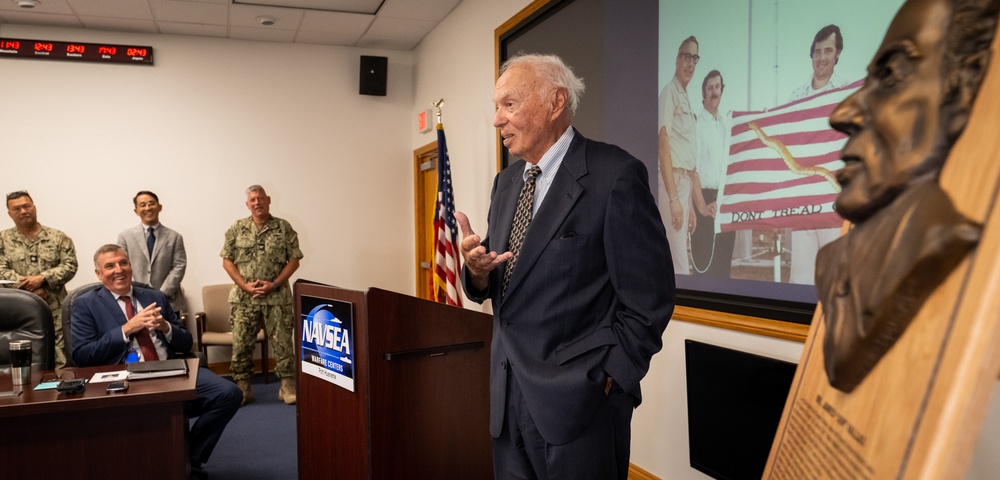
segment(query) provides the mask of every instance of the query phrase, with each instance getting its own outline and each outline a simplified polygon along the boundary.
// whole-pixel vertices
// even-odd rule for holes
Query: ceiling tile
[[[19,8],[13,0],[0,0],[0,23],[79,28],[87,28],[93,30],[139,32],[218,37],[285,43],[290,42],[410,50],[459,4],[462,0],[44,0],[34,9]],[[264,28],[259,21],[262,16],[274,18],[275,24]]]
[[[306,11],[303,17],[303,20],[300,26],[300,30],[307,31],[321,32],[330,31],[339,31],[348,34],[360,36],[367,32],[376,17],[372,15],[345,13]]]
[[[76,14],[81,17],[88,16],[100,16],[114,18],[145,19],[152,20],[152,14],[148,2],[144,1],[128,0],[67,0],[67,2]]]
[[[270,42],[289,43],[294,40],[295,30],[282,30],[270,28],[231,26],[229,34],[229,38],[244,40],[263,41]]]
[[[208,3],[199,3],[171,0],[150,0],[149,4],[157,22],[177,22],[216,25],[227,25],[229,14],[229,5]]]
[[[379,12],[379,16],[425,20],[439,22],[449,14],[462,0],[424,0],[420,1],[406,0],[386,0]]]
[[[436,22],[428,21],[386,17],[379,16],[372,24],[368,31],[368,35],[379,37],[398,38],[405,38],[421,39],[435,27]]]
[[[317,10],[334,12],[357,13],[375,14],[383,2],[383,0],[234,0],[233,4],[243,4],[303,9],[308,10]]]
[[[97,17],[81,16],[80,19],[84,27],[99,30],[109,30],[127,32],[154,33],[159,33],[155,23],[151,20],[133,19],[110,19],[106,17]]]
[[[225,38],[228,34],[228,27],[225,25],[209,25],[190,23],[162,22],[157,22],[161,33],[166,34],[216,37]]]
[[[82,25],[79,19],[74,16],[66,15],[43,14],[33,13],[26,13],[15,11],[5,11],[0,13],[0,18],[3,18],[5,22],[21,24],[64,27],[71,28],[81,28]]]
[[[257,18],[261,16],[267,16],[275,19],[275,24],[269,28],[276,29],[294,30],[299,27],[303,14],[302,10],[282,8],[240,5],[234,5],[230,8],[229,17],[229,21],[231,26],[262,28]]]
[[[67,4],[65,0],[46,0],[35,7],[31,9],[20,8],[14,1],[8,0],[0,0],[0,12],[5,11],[16,11],[28,13],[47,14],[59,14],[74,15],[73,11]]]

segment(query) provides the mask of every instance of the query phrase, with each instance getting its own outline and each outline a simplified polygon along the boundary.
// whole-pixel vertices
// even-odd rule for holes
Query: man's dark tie
[[[512,273],[518,258],[522,242],[528,227],[532,219],[532,208],[537,176],[541,175],[541,169],[536,165],[529,169],[528,177],[524,184],[520,193],[509,242],[509,250],[514,256],[507,261],[502,282],[501,297],[505,296],[506,290]]]
[[[140,346],[144,361],[154,361],[159,360],[159,358],[148,331],[142,331],[134,335]],[[126,312],[126,316],[130,321],[135,315],[134,307],[131,298],[127,296],[120,296],[119,299],[125,302]]]
[[[152,257],[153,248],[155,243],[155,236],[153,227],[148,227],[147,246],[150,260]]]

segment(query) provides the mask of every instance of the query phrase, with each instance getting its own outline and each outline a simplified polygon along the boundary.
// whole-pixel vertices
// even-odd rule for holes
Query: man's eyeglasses
[[[59,381],[64,380],[68,380],[75,379],[75,373],[71,371],[65,371],[57,373],[53,372],[43,374],[41,381],[41,383],[47,383]]]
[[[138,209],[139,208],[154,207],[158,205],[158,202],[154,201],[150,201],[148,202],[141,202],[137,204]]]
[[[700,61],[700,56],[696,54],[683,53],[678,54],[678,58],[686,62],[696,64]]]

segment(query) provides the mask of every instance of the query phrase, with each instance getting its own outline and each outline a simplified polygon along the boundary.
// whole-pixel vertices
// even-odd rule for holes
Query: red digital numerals
[[[110,63],[152,64],[153,48],[148,46],[136,46],[73,42],[10,38],[0,38],[0,57],[22,57],[53,60],[91,61]]]

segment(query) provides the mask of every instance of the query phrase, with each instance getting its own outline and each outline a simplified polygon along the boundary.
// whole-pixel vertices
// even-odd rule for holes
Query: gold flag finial
[[[441,108],[445,102],[443,98],[442,98],[437,101],[431,103],[436,109],[436,122],[439,126],[442,122],[442,113]]]

